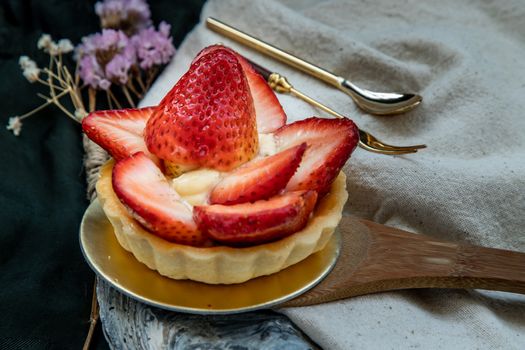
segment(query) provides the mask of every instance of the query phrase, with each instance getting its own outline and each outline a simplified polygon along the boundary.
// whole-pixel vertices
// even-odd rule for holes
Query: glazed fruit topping
[[[114,191],[121,202],[125,205],[136,220],[148,230],[169,241],[189,245],[201,245],[206,242],[206,238],[199,230],[192,217],[192,207],[183,202],[177,192],[171,187],[163,174],[153,161],[143,153],[140,152],[127,158],[117,161],[113,169],[112,182]]]
[[[278,149],[285,149],[306,142],[308,146],[298,170],[286,185],[286,191],[307,190],[315,190],[321,196],[329,190],[331,184],[357,145],[359,140],[357,126],[350,119],[327,119],[312,117],[307,119],[295,122],[284,126],[275,133]]]
[[[234,205],[225,205],[195,206],[194,211],[194,217],[200,229],[213,239],[224,244],[240,245],[257,244],[277,240],[300,230],[306,225],[309,217],[316,203],[317,195],[315,191],[295,191],[272,197],[268,200],[262,200],[251,203],[246,203]]]
[[[257,123],[257,128],[259,133],[269,133],[273,132],[282,126],[286,124],[286,115],[274,92],[263,77],[257,73],[250,63],[242,56],[230,49],[221,45],[213,45],[202,50],[195,58],[194,62],[204,55],[219,49],[227,50],[236,55],[240,62],[247,79],[254,103]]]
[[[122,159],[141,151],[153,158],[154,158],[147,149],[143,135],[147,121],[156,107],[145,107],[147,108],[135,109],[107,110],[93,112],[83,119],[82,126],[84,133],[93,141],[110,153],[113,158],[117,159]]]
[[[244,72],[236,55],[225,49],[218,49],[202,56],[192,64],[189,70],[163,99],[147,123],[145,133],[146,144],[150,152],[167,162],[189,168],[206,167],[224,171],[231,170],[252,159],[258,153],[258,139],[253,101]]]
[[[229,245],[255,245],[280,239],[305,228],[318,199],[328,192],[332,183],[358,143],[358,131],[354,123],[347,119],[325,119],[314,117],[286,125],[286,116],[274,93],[265,81],[242,56],[230,49],[216,45],[202,50],[182,77],[157,107],[95,112],[85,118],[82,127],[87,136],[104,148],[116,159],[112,181],[115,194],[131,214],[141,225],[154,234],[169,241],[188,245],[203,246],[210,244],[210,240]],[[176,177],[195,168],[210,175],[206,190],[182,198],[175,189],[185,185],[182,178],[172,186],[165,174]],[[184,176],[202,181],[193,171]],[[259,139],[264,146],[259,154]],[[189,202],[202,205],[192,207]]]
[[[235,204],[254,201],[271,197],[279,193],[286,185],[296,170],[300,163],[303,155],[306,149],[306,144],[302,143],[269,157],[253,160],[230,173],[214,188],[210,195],[210,202],[213,204]]]

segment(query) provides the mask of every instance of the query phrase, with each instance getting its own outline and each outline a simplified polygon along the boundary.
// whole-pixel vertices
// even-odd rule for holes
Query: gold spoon
[[[361,88],[350,81],[280,49],[209,16],[206,21],[208,28],[231,39],[239,42],[260,52],[283,62],[329,84],[348,94],[360,108],[369,113],[377,115],[392,115],[406,112],[412,109],[421,103],[422,97],[419,95],[411,93],[394,93],[376,92]]]

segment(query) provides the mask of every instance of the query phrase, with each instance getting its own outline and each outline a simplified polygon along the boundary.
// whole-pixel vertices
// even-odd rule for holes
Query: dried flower
[[[94,55],[86,55],[81,58],[79,65],[79,75],[86,85],[88,85],[95,89],[108,90],[111,84],[109,80],[105,78],[105,74],[102,68],[98,63]]]
[[[157,30],[151,25],[150,10],[146,0],[103,0],[96,3],[95,10],[100,17],[103,31],[84,37],[81,44],[76,47],[67,39],[54,40],[49,34],[42,34],[37,43],[37,47],[49,55],[49,65],[40,67],[27,56],[20,56],[19,63],[25,77],[31,83],[38,82],[50,89],[48,95],[38,94],[45,102],[25,114],[10,118],[7,127],[16,137],[21,133],[23,120],[50,105],[55,105],[70,118],[79,122],[87,115],[86,110],[94,110],[97,106],[97,90],[104,90],[110,107],[124,108],[111,88],[115,85],[121,89],[127,105],[134,107],[136,103],[135,99],[141,99],[153,82],[159,71],[156,67],[169,62],[175,52],[170,33],[170,26],[162,21]],[[73,52],[78,68],[72,76],[61,55]],[[79,85],[79,77],[83,84],[89,86],[87,106],[83,100],[83,95]],[[69,110],[60,100],[68,95],[74,110]]]
[[[16,116],[14,117],[10,117],[6,128],[7,130],[11,130],[15,136],[19,136],[20,133],[22,128],[23,123],[22,122],[20,117]]]
[[[55,56],[59,54],[59,49],[57,43],[54,42],[49,34],[43,34],[40,38],[37,43],[37,47],[44,50],[44,52],[48,53],[52,56]]]
[[[86,54],[95,54],[99,51],[106,51],[112,53],[118,52],[128,44],[128,38],[123,32],[119,30],[107,29],[103,29],[101,33],[96,33],[82,38],[82,43],[77,49],[81,55]]]
[[[42,34],[37,43],[37,47],[44,50],[44,51],[52,56],[56,56],[60,54],[64,54],[73,51],[74,47],[69,39],[59,39],[58,43],[53,41],[51,36],[48,34]]]
[[[137,51],[137,57],[141,68],[146,70],[155,65],[167,64],[175,53],[175,49],[172,42],[172,38],[170,36],[170,25],[162,21],[157,32],[153,26],[142,30],[137,35],[133,36],[131,40]]]
[[[39,49],[48,49],[52,42],[52,39],[50,35],[48,34],[42,34],[37,43],[38,50]]]
[[[78,120],[82,120],[84,117],[88,115],[88,114],[84,109],[80,108],[81,109],[76,109],[74,115]]]
[[[110,29],[104,29],[102,33],[98,33],[82,38],[82,44],[77,48],[77,52],[79,59],[79,72],[80,76],[85,83],[96,89],[108,90],[112,82],[119,84],[127,84],[130,68],[136,63],[135,49],[130,43],[129,39],[123,32]]]
[[[130,36],[137,32],[137,31],[150,25],[151,23],[150,17],[151,15],[149,7],[145,0],[107,0],[95,3],[95,12],[100,18],[102,28],[120,29]]]
[[[57,43],[56,42],[52,42],[47,50],[43,50],[48,53],[49,53],[50,56],[56,56],[60,54],[60,51]]]
[[[29,82],[33,83],[38,80],[40,72],[40,70],[37,66],[36,63],[27,56],[21,56],[19,59],[19,64],[23,71],[24,76]]]
[[[134,62],[128,59],[122,55],[116,55],[106,66],[105,71],[106,75],[110,80],[115,81],[123,85],[127,84],[128,78],[128,74],[130,69]]]
[[[63,54],[66,53],[72,52],[74,50],[74,46],[73,45],[69,39],[60,39],[57,44],[59,52]]]

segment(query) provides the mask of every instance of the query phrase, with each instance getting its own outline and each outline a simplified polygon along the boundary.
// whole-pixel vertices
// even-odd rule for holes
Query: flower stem
[[[65,108],[60,102],[56,101],[54,101],[55,105],[59,108],[69,117],[75,121],[79,123],[80,123],[80,120],[78,119]]]
[[[53,101],[49,100],[46,95],[46,100],[48,101],[43,104],[30,111],[19,117],[21,120],[26,118],[34,114],[43,109],[49,105],[53,103]],[[64,91],[62,92],[55,97],[60,98],[62,97],[68,93],[67,91]]]
[[[52,71],[46,68],[43,69],[44,73],[48,75],[48,79],[49,81],[52,77],[53,78],[58,81],[63,88],[67,88],[68,86],[64,80],[57,75]]]
[[[146,91],[149,89],[154,80],[157,75],[158,71],[158,68],[155,66],[148,70],[148,77],[146,85]]]
[[[80,123],[80,120],[78,119],[65,108],[58,100],[58,97],[62,94],[57,95],[53,95],[50,97],[46,96],[42,94],[39,93],[36,95],[46,100],[46,102],[55,104],[59,109],[69,117],[75,121]],[[70,91],[69,89],[64,91],[64,93],[69,93]]]
[[[48,81],[46,81],[40,78],[39,77],[36,81],[44,85],[49,87],[51,86]],[[64,88],[62,87],[60,87],[56,85],[52,84],[54,88],[58,90],[62,90],[63,92]]]
[[[96,90],[90,87],[88,90],[89,106],[89,112],[93,112],[95,110],[96,104]]]
[[[59,79],[61,78],[62,74],[61,75],[62,71],[62,54],[59,54],[58,56],[58,60],[55,58],[54,58],[56,62],[57,70],[57,75]]]
[[[135,104],[126,86],[124,84],[122,87],[121,85],[122,90],[128,101],[131,107],[135,108]]]
[[[80,81],[79,66],[79,60],[77,60],[75,68],[75,78],[74,82],[75,86],[79,86]]]
[[[49,84],[51,98],[55,99],[56,95],[54,87],[54,84],[52,84],[52,76],[49,74],[48,75],[47,80]],[[51,58],[51,67],[54,60],[54,59],[52,55]],[[50,73],[52,73],[50,69]],[[60,83],[60,80],[59,81]]]
[[[67,84],[72,87],[71,93],[70,94],[72,102],[74,105],[76,109],[81,109],[80,108],[85,110],[84,104],[81,98],[80,97],[80,92],[71,75],[69,71],[66,66],[63,66],[63,73],[66,79]]]
[[[141,89],[142,89],[142,93],[143,95],[146,91],[146,87],[142,79],[142,74],[139,72],[137,75],[137,80],[139,84]]]
[[[97,284],[97,278],[95,278],[92,295],[91,306],[90,321],[89,319],[90,326],[83,346],[83,350],[89,350],[95,329],[98,322],[100,316],[99,313],[99,305],[98,305],[96,288]]]
[[[132,79],[131,77],[128,81],[127,85],[132,93],[140,100],[143,97],[142,94],[137,91],[132,81]]]
[[[53,61],[54,63],[53,57],[54,56],[50,55],[50,59],[49,63],[48,70],[49,71],[51,72],[53,67]]]
[[[77,118],[66,109],[59,101],[56,93],[54,88],[54,84],[52,84],[52,78],[54,77],[64,87],[64,91],[66,91],[71,94],[73,90],[69,84],[60,77],[60,73],[61,69],[57,61],[57,68],[58,76],[53,73],[52,70],[53,63],[56,59],[53,57],[51,57],[50,64],[50,68],[47,72],[48,76],[47,80],[49,84],[50,92],[50,97],[40,96],[47,99],[49,101],[51,101],[69,117],[77,122],[81,122]],[[77,107],[74,101],[73,102],[76,109]]]
[[[110,108],[110,109],[114,109],[112,101],[110,96],[108,90],[106,90],[106,95],[108,104]]]
[[[118,101],[114,95],[109,88],[107,91],[112,100],[114,101],[118,109],[122,109],[122,107],[120,103]]]

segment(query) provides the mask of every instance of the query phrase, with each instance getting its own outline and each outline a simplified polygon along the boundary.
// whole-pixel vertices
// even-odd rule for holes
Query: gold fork
[[[255,68],[255,70],[265,78],[272,89],[279,93],[287,93],[299,98],[306,102],[319,108],[338,118],[345,118],[345,116],[337,112],[316,100],[310,97],[293,87],[285,77],[276,72],[272,72],[249,60],[247,61]],[[426,148],[426,145],[400,146],[395,146],[384,143],[380,141],[370,133],[359,128],[359,146],[368,151],[382,154],[395,155],[413,153],[417,152],[420,149]]]

